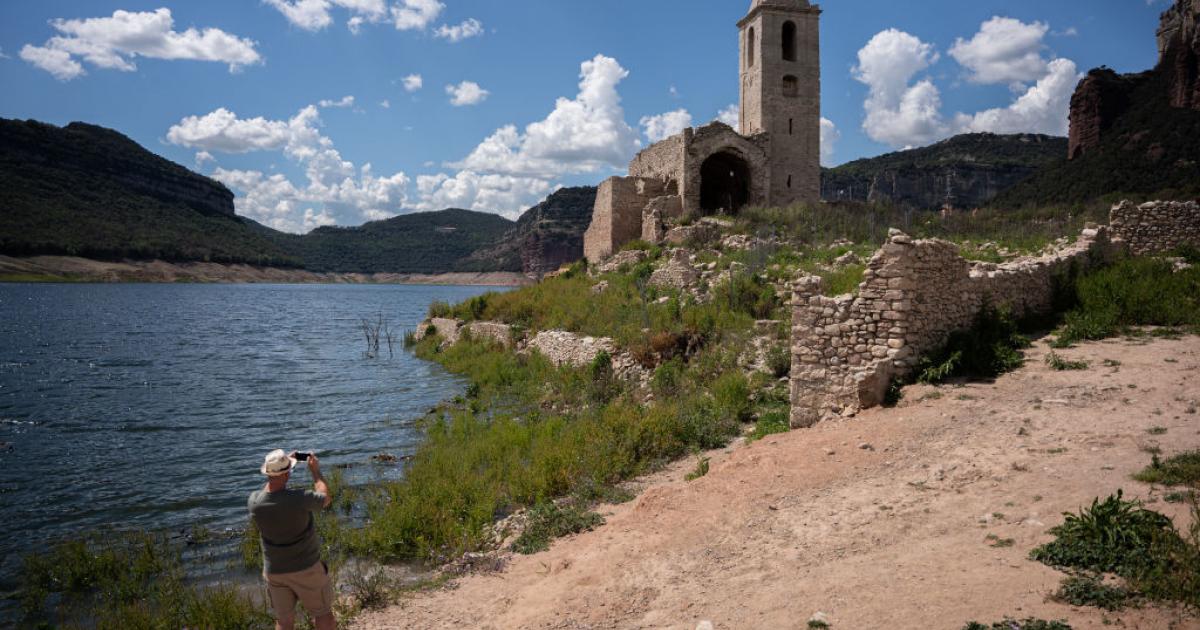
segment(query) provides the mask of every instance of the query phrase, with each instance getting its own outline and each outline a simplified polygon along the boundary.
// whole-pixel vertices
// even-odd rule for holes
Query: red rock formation
[[[1168,75],[1170,103],[1174,107],[1200,110],[1200,0],[1177,0],[1176,4],[1163,13],[1157,35],[1159,52],[1158,70]]]
[[[1200,109],[1200,0],[1176,0],[1175,4],[1162,14],[1160,27],[1157,32],[1159,63],[1153,71],[1139,75],[1119,75],[1107,68],[1093,69],[1080,83],[1071,100],[1069,158],[1074,159],[1099,146],[1105,130],[1129,108],[1131,91],[1152,75],[1166,75],[1170,102],[1173,107]]]

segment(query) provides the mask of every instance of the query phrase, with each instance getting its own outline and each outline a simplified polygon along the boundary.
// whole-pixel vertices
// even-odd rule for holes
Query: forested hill
[[[118,132],[80,122],[61,127],[38,122],[0,119],[0,254],[12,256],[68,255],[105,260],[205,261],[305,268],[316,271],[350,272],[439,273],[458,271],[520,271],[520,261],[505,266],[504,261],[468,258],[480,248],[494,245],[517,224],[497,215],[458,209],[405,215],[352,228],[323,227],[303,236],[283,233],[234,214],[234,195],[222,184],[154,154]]]
[[[980,133],[959,135],[926,147],[896,152],[872,158],[858,160],[830,169],[822,169],[822,198],[828,201],[856,201],[891,204],[921,209],[938,209],[947,206],[961,209],[979,207],[1046,166],[1066,160],[1067,138],[1030,134],[1000,135]]]
[[[359,273],[387,272],[396,273],[440,273],[460,271],[521,271],[520,263],[506,265],[501,261],[467,261],[477,250],[492,245],[516,224],[495,214],[458,209],[448,209],[443,211],[407,214],[354,227],[321,227],[303,236],[282,233],[259,226],[272,241],[289,254],[303,261],[306,269],[321,272],[325,271]]]
[[[174,261],[204,260],[290,266],[302,263],[234,214],[233,195],[225,186],[151,153],[118,132],[78,122],[62,128],[37,122],[0,119],[0,253],[10,255],[60,254],[102,259],[160,259]]]

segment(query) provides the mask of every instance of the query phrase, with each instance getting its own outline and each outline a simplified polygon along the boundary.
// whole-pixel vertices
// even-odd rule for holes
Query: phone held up
[[[313,453],[307,452],[297,452],[295,455],[295,459],[299,462],[307,461]]]

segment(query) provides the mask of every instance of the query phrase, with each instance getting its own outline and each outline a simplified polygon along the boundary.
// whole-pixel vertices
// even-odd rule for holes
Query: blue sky
[[[328,223],[351,225],[411,210],[465,207],[514,215],[560,185],[593,184],[620,171],[638,148],[685,125],[709,122],[737,102],[737,22],[749,0],[359,0],[43,0],[0,4],[0,118],[31,118],[57,124],[81,120],[117,129],[161,155],[218,178],[236,191],[239,212],[275,227],[301,232]],[[1166,0],[1031,1],[943,0],[831,0],[822,5],[822,99],[826,164],[836,164],[973,130],[1065,132],[1066,102],[1081,73],[1102,64],[1126,72],[1150,68],[1156,60],[1154,30]]]

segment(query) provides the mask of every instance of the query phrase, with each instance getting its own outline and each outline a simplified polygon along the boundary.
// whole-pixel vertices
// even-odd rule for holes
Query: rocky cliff
[[[1172,107],[1200,110],[1200,0],[1177,0],[1174,6],[1163,13],[1157,36],[1159,59],[1157,70],[1167,76],[1170,103]]]
[[[538,276],[556,270],[564,264],[576,261],[583,257],[583,235],[590,223],[596,195],[596,187],[561,188],[545,200],[523,213],[516,225],[493,245],[474,254],[467,265],[483,265],[490,261],[499,270],[519,270],[526,274]]]
[[[887,203],[920,209],[939,209],[945,207],[964,209],[979,207],[1049,163],[1060,159],[1066,149],[1066,139],[1033,134],[999,135],[985,133],[960,135],[930,146],[856,161],[822,172],[822,199],[829,201],[851,201]]]
[[[1171,108],[1200,110],[1200,26],[1200,0],[1176,0],[1175,4],[1162,14],[1156,35],[1159,58],[1154,70],[1136,74],[1120,75],[1105,67],[1093,70],[1081,81],[1071,101],[1069,159],[1075,159],[1099,147],[1113,125],[1148,98],[1163,98]],[[1154,84],[1156,94],[1140,94],[1148,84]]]
[[[1197,61],[1200,57],[1200,33],[1196,24],[1200,16],[1200,0],[1178,0],[1163,15],[1156,35],[1160,56],[1155,68],[1142,73],[1121,75],[1105,67],[1090,71],[1078,86],[1071,103],[1068,160],[1051,165],[998,197],[993,203],[1006,206],[1086,202],[1102,198],[1113,201],[1126,197],[1137,198],[1188,199],[1200,195],[1200,80],[1197,75]]]

